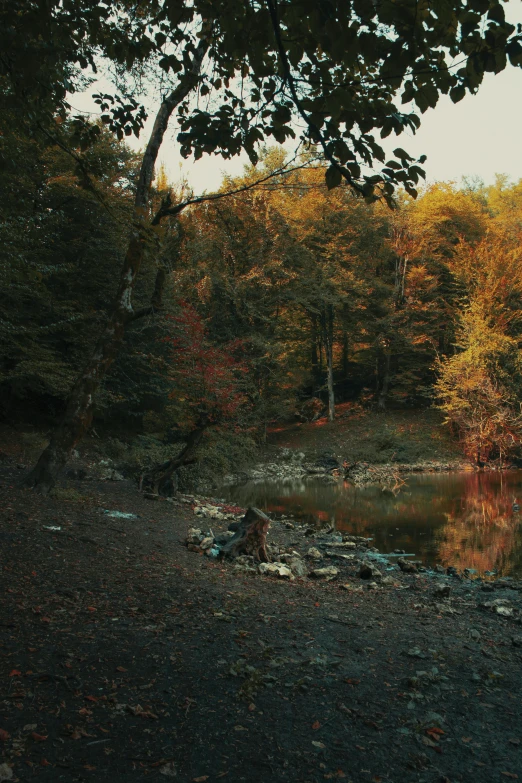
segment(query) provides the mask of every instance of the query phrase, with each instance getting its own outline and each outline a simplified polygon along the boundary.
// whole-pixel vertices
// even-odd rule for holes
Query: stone
[[[233,531],[228,530],[220,533],[215,536],[215,543],[219,545],[223,545],[223,544],[227,543],[230,538],[233,537],[234,533]]]
[[[189,528],[187,532],[187,536],[186,541],[187,544],[195,544],[199,545],[200,541],[202,540],[203,536],[201,529],[195,528]]]
[[[378,585],[376,582],[372,581],[373,582],[368,582],[366,586],[368,590],[374,590],[378,589],[379,586]]]
[[[399,584],[392,576],[383,576],[381,580],[381,584],[384,585],[392,586],[396,587],[400,585]]]
[[[336,541],[330,544],[330,547],[335,548],[343,549],[347,549],[351,550],[356,549],[357,544],[353,541],[344,541],[340,542]]]
[[[501,616],[508,617],[513,616],[514,610],[511,606],[509,601],[501,598],[486,602],[482,606],[487,609]]]
[[[315,569],[310,572],[310,577],[320,579],[325,579],[328,581],[335,579],[338,575],[339,572],[338,569],[332,566],[327,566],[329,567]]]
[[[351,592],[362,592],[364,587],[350,583],[346,583],[341,585],[340,584],[340,588],[346,591]]]
[[[307,552],[307,557],[318,560],[322,559],[323,557],[322,553],[315,547],[311,547]]]
[[[413,563],[404,559],[405,558],[399,558],[397,562],[401,571],[404,573],[408,573],[415,574],[418,572],[417,566]]]
[[[209,536],[204,538],[203,539],[200,543],[200,547],[202,551],[209,549],[213,546],[214,541],[214,537]]]
[[[371,579],[380,578],[382,575],[380,571],[376,567],[374,564],[366,561],[361,564],[359,572],[359,577],[363,579]]]
[[[436,572],[440,574],[444,574],[446,573],[446,569],[441,565],[440,564],[436,564],[434,569],[435,571]]]
[[[292,580],[295,578],[290,568],[284,564],[279,562],[275,562],[273,563],[261,563],[258,567],[259,573],[274,576],[281,578]]]
[[[435,588],[434,592],[434,596],[436,599],[445,598],[449,597],[452,588],[448,585],[440,585]]]
[[[295,575],[300,577],[308,575],[308,569],[304,561],[300,558],[293,558],[288,560],[287,561],[287,565]]]

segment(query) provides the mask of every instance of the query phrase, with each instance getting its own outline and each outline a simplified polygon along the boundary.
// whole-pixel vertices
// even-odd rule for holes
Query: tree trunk
[[[154,166],[171,116],[174,110],[197,85],[202,62],[210,44],[206,36],[198,46],[191,62],[177,86],[163,101],[157,113],[153,129],[143,156],[135,199],[133,221],[130,238],[121,273],[118,291],[104,330],[86,366],[74,385],[62,420],[52,435],[49,444],[40,457],[36,465],[23,482],[45,494],[52,489],[72,450],[88,430],[92,422],[94,399],[101,382],[117,356],[122,344],[126,323],[133,318],[132,295],[135,281],[146,253],[148,235],[152,229],[148,220],[150,192],[154,176]]]
[[[144,489],[159,495],[168,496],[172,494],[171,488],[172,478],[175,471],[181,466],[194,463],[197,459],[196,455],[197,449],[204,433],[208,425],[202,425],[191,432],[187,438],[187,442],[185,446],[178,456],[158,466],[143,476],[141,484]]]
[[[236,557],[243,554],[251,555],[257,560],[263,562],[268,562],[269,558],[266,549],[266,537],[270,523],[270,518],[257,508],[250,507],[243,518],[240,522],[234,536],[229,540],[221,550],[224,555],[232,557]]]
[[[378,399],[378,409],[382,411],[386,409],[387,398],[389,390],[390,378],[390,374],[391,352],[387,350],[385,354],[384,363],[384,368],[381,388]]]
[[[326,306],[323,319],[324,339],[327,370],[327,382],[328,404],[328,421],[334,421],[335,415],[335,400],[334,389],[333,366],[333,335],[334,315],[333,306],[329,304]]]

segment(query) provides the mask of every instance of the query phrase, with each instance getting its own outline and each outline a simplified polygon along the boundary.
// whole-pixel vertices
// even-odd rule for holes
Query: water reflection
[[[325,484],[317,480],[299,480],[272,482],[252,482],[225,490],[227,497],[243,505],[256,505],[269,512],[293,513],[308,522],[331,521],[340,530],[373,537],[376,546],[383,552],[391,552],[397,548],[416,554],[428,564],[456,565],[460,568],[476,569],[480,573],[495,571],[505,575],[522,576],[522,512],[513,512],[513,504],[522,500],[522,470],[504,473],[468,473],[411,475],[396,495],[376,485],[359,489],[348,483]]]

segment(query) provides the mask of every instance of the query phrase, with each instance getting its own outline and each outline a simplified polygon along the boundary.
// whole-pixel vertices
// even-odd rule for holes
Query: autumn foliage
[[[180,423],[184,429],[223,424],[238,420],[241,411],[247,410],[248,401],[245,391],[245,379],[248,373],[248,366],[243,357],[245,343],[237,338],[221,346],[213,344],[209,337],[202,318],[189,302],[183,300],[178,303],[178,314],[169,316],[172,334],[165,338],[170,350],[169,376],[174,387],[170,394],[171,405],[181,417]]]

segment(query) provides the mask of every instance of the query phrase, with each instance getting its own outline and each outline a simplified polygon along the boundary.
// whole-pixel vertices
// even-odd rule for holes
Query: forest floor
[[[325,416],[312,423],[298,423],[276,427],[269,430],[268,441],[271,447],[297,449],[305,452],[310,456],[318,456],[326,452],[341,456],[349,461],[363,460],[372,463],[400,462],[409,463],[428,461],[447,463],[463,462],[462,452],[443,423],[442,415],[434,409],[388,411],[384,412],[368,411],[350,402],[337,405],[335,421],[330,423]]]
[[[331,779],[357,783],[501,782],[522,777],[521,593],[500,582],[496,586],[440,577],[453,585],[450,598],[435,600],[436,580],[430,573],[399,574],[397,587],[367,589],[356,575],[347,578],[354,590],[340,590],[340,581],[322,582],[303,577],[288,582],[243,571],[188,550],[183,541],[196,519],[190,503],[146,500],[130,482],[64,481],[55,496],[42,497],[18,486],[23,471],[6,455],[0,470],[1,609],[0,781],[127,781],[177,779],[180,783],[226,781],[316,783]],[[285,539],[285,546],[300,545],[297,531],[274,521],[269,540]],[[507,597],[515,610],[505,616],[482,606],[485,600]],[[106,510],[138,515],[131,519],[108,517]],[[211,523],[215,533],[225,522]]]

